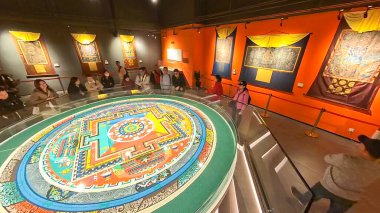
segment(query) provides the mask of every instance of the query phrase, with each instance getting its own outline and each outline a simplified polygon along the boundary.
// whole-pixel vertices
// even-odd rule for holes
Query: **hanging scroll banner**
[[[73,38],[74,43],[77,53],[78,57],[80,61],[83,73],[87,75],[90,74],[101,73],[105,70],[104,69],[101,57],[98,46],[95,40],[96,39],[96,35],[92,34],[71,34]]]
[[[307,95],[319,98],[340,104],[360,109],[368,112],[375,96],[379,88],[380,78],[380,31],[370,31],[361,33],[350,28],[346,21],[342,20],[337,31],[317,77],[308,92]]]
[[[15,31],[9,31],[13,38],[16,44],[19,53],[25,67],[27,73],[27,77],[53,76],[57,75],[53,67],[49,57],[47,49],[41,37],[40,33],[29,32]]]
[[[215,52],[214,63],[212,73],[214,75],[219,75],[224,78],[231,78],[231,71],[233,54],[234,50],[234,46],[236,34],[236,27],[226,27],[228,28],[223,28],[217,29],[216,36]]]
[[[120,39],[122,44],[122,48],[124,60],[124,67],[128,69],[135,68],[139,67],[137,56],[136,49],[134,41],[134,36],[130,35],[120,35]]]
[[[243,60],[242,70],[240,75],[239,80],[244,80],[253,85],[286,92],[292,92],[295,79],[309,38],[309,34],[278,34],[274,35],[270,35],[250,36],[246,38],[245,56]]]

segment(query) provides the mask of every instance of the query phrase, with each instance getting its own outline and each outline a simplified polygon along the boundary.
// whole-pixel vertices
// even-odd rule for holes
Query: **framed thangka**
[[[122,48],[124,60],[124,67],[128,69],[135,68],[139,67],[137,56],[136,49],[134,41],[134,36],[130,35],[120,35],[121,42],[122,44]]]
[[[216,36],[215,53],[213,69],[212,74],[215,75],[219,75],[222,77],[226,78],[230,78],[231,77],[231,73],[232,61],[234,49],[234,45],[236,34],[236,27],[226,27],[228,28],[223,28],[217,29]]]
[[[11,34],[16,44],[19,53],[25,67],[27,73],[27,77],[55,76],[57,75],[53,67],[51,62],[46,48],[43,41],[42,41],[40,33],[27,32],[15,31],[10,31]]]
[[[368,111],[379,87],[380,57],[380,31],[359,32],[352,30],[344,19],[340,25],[316,79],[307,94],[311,96],[341,104]]]
[[[77,54],[80,61],[83,73],[87,75],[90,74],[98,73],[102,73],[104,70],[100,52],[97,44],[95,40],[96,36],[97,35],[91,34],[72,34],[73,40],[74,38],[74,43]]]
[[[79,50],[82,63],[101,62],[99,54],[96,43],[94,42],[92,42],[88,44],[82,44],[76,41],[76,44]]]
[[[308,34],[277,34],[273,35],[248,36],[246,42],[245,55],[243,61],[242,71],[239,80],[244,80],[251,84],[258,86],[265,87],[270,89],[288,92],[292,92],[293,87],[297,72],[309,38]]]

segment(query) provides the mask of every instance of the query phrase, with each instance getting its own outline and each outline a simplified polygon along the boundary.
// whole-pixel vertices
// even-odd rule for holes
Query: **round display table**
[[[164,95],[137,95],[97,101],[56,115],[31,126],[13,136],[3,143],[19,144],[18,148],[4,160],[1,161],[0,176],[0,212],[151,212],[205,212],[214,209],[223,196],[232,178],[236,159],[236,130],[227,120],[211,107],[187,98]]]

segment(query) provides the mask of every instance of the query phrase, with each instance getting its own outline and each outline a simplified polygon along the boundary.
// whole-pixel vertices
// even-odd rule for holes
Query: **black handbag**
[[[232,108],[235,107],[236,107],[236,101],[235,100],[231,100],[228,104],[228,106]]]

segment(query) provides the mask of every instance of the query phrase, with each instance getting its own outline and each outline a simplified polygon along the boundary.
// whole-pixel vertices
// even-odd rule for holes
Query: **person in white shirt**
[[[136,85],[138,89],[142,89],[142,78],[143,74],[141,70],[139,70],[136,76],[135,81],[135,85]]]
[[[169,73],[168,72],[168,68],[166,67],[163,68],[163,73],[160,78],[160,85],[162,90],[170,90],[172,87],[171,77]]]
[[[89,91],[98,91],[103,89],[103,85],[97,80],[93,80],[95,79],[91,76],[87,76],[87,81],[85,82],[85,86],[88,92]]]
[[[145,67],[141,67],[141,70],[143,74],[141,79],[142,83],[142,88],[143,90],[147,90],[151,89],[152,86],[150,78],[150,74]]]
[[[126,73],[126,69],[125,71],[124,67],[121,66],[120,61],[116,61],[115,64],[116,62],[118,76],[121,84],[122,80],[123,82],[123,78]]]

